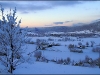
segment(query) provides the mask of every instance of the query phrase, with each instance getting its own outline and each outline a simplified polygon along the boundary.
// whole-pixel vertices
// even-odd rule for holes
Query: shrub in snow
[[[56,60],[54,59],[50,60],[53,62],[56,62]]]
[[[41,43],[41,40],[39,39],[37,39],[36,42],[37,45]]]
[[[43,40],[37,39],[36,43],[37,45],[36,50],[40,49],[41,50],[45,50],[48,46],[49,43],[45,40]]]
[[[76,65],[73,63],[75,63],[73,59],[72,64],[72,66]]]
[[[79,53],[83,53],[83,51],[81,50],[76,51]]]
[[[84,62],[84,66],[87,67],[92,67],[96,66],[96,63],[92,60],[88,60],[91,62],[85,63]]]
[[[57,60],[56,64],[57,63],[58,64],[62,64],[61,60]]]
[[[99,58],[95,60],[97,67],[98,65],[100,69],[100,56]]]
[[[69,65],[71,61],[70,57],[67,57],[67,61]]]
[[[80,42],[77,44],[80,46],[82,46],[82,43]]]
[[[34,57],[36,57],[36,59],[38,62],[41,56],[42,56],[42,52],[41,51],[37,51],[34,53]]]
[[[47,63],[51,60],[46,59],[46,63]]]
[[[69,52],[72,52],[83,53],[83,51],[82,50],[78,50],[74,48],[69,50],[71,51]]]
[[[81,60],[80,60],[77,62],[73,60],[72,63],[73,66],[81,66],[88,67],[92,67],[99,66],[99,59],[93,60],[93,59],[88,57],[87,55],[85,61]],[[86,60],[87,60],[87,61],[86,62]]]
[[[56,43],[56,44],[53,45],[55,46],[60,46],[60,43]]]
[[[25,40],[25,43],[29,43],[31,39],[29,38]]]
[[[72,63],[73,66],[83,66],[84,63],[81,59],[79,62],[77,62],[73,60]]]
[[[58,39],[58,41],[62,41],[62,39]]]
[[[85,58],[85,62],[88,63],[88,62],[90,58],[90,57],[86,55]]]
[[[64,41],[68,41],[68,37],[66,37],[65,36]]]
[[[77,62],[73,60],[72,63],[73,66],[83,66],[84,62],[81,60]]]
[[[91,41],[91,47],[93,47],[95,43],[94,41]]]
[[[100,66],[100,58],[93,60],[93,64],[94,62],[96,66],[99,66]],[[100,67],[99,67],[99,68],[100,68]]]
[[[88,63],[91,64],[93,63],[92,57],[91,59],[90,57]]]
[[[57,46],[61,46],[61,44],[60,43],[56,43],[52,42],[54,43],[48,43],[44,46],[48,47]]]
[[[34,44],[34,41],[30,41],[29,44]]]
[[[87,42],[86,41],[86,46],[89,47],[89,43]]]
[[[93,60],[94,65],[99,66],[98,63],[99,62],[98,59],[94,59],[96,60]]]
[[[93,64],[93,59],[87,56],[85,58],[85,63],[87,63],[91,65]]]
[[[48,41],[54,41],[54,39],[50,38],[48,38]]]
[[[83,66],[88,67],[92,67],[99,66],[99,60],[97,59],[94,60],[88,56],[86,56],[84,62],[82,61],[83,62]]]
[[[84,63],[83,66],[86,67],[90,67],[90,64],[88,63]]]
[[[74,45],[73,44],[69,44],[68,48],[70,49],[74,48]]]
[[[64,65],[68,64],[68,62],[65,58],[63,63]]]
[[[80,45],[76,48],[85,49],[85,45],[81,45],[83,44],[80,42],[77,44]]]
[[[59,60],[62,62],[60,63],[63,63],[63,59]]]
[[[31,39],[32,38],[29,38],[25,40],[25,43],[31,44],[35,44],[34,43]]]
[[[100,52],[100,47],[95,47],[97,48],[93,48],[92,51],[95,52]]]
[[[65,65],[68,64],[66,65],[70,64],[71,60],[68,56],[67,59],[62,60],[64,59],[59,59],[55,61],[56,60],[52,60],[52,61],[58,63],[56,64],[61,64]]]
[[[93,59],[91,65],[90,63],[91,67],[97,66],[96,65],[96,61],[94,60]]]
[[[63,64],[63,59],[59,59],[55,62],[58,64]]]
[[[79,64],[80,63],[76,62],[75,61],[74,66],[79,66]]]
[[[98,65],[100,69],[100,56],[98,59]]]
[[[51,43],[50,45],[49,43],[48,47],[52,47]]]
[[[15,10],[14,9],[12,14],[10,10],[10,13],[5,16],[3,15],[4,13],[4,8],[1,7],[2,19],[0,21],[0,52],[5,53],[2,55],[6,55],[2,57],[3,56],[0,56],[0,60],[4,65],[7,69],[8,72],[13,73],[13,70],[15,70],[16,66],[22,63],[20,60],[22,56],[22,49],[23,51],[22,47],[25,43],[25,39],[24,39],[26,35],[26,30],[22,30],[20,27],[21,20],[18,22],[16,22],[17,18],[16,16],[15,18],[16,14],[16,7]]]
[[[41,62],[47,62],[47,64],[49,60],[44,56],[43,55],[40,59]]]
[[[85,45],[82,45],[82,49],[85,49]]]
[[[83,66],[84,63],[81,59],[79,62],[79,66]]]

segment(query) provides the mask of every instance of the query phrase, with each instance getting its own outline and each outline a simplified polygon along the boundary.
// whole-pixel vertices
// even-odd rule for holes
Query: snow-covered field
[[[75,68],[75,66],[65,65],[50,63],[39,62],[35,62],[32,64],[27,63],[21,64],[18,68],[17,66],[18,69],[13,72],[16,74],[100,74],[100,69],[98,68],[94,68],[84,67],[80,67],[76,66]]]
[[[45,49],[47,50],[37,50],[43,52],[42,53],[42,56],[46,57],[46,59],[52,60],[67,59],[67,57],[70,57],[72,63],[73,60],[77,62],[80,60],[85,60],[85,58],[87,55],[93,59],[97,59],[99,57],[99,53],[97,52],[92,52],[92,48],[94,48],[90,46],[91,45],[91,41],[94,41],[95,42],[94,47],[98,47],[97,46],[99,47],[100,41],[99,42],[100,38],[99,37],[97,38],[80,38],[80,40],[76,40],[78,39],[75,37],[68,37],[72,39],[68,41],[64,41],[63,38],[64,37],[30,37],[31,39],[31,41],[36,42],[37,39],[44,39],[50,43],[58,43],[61,45],[59,46],[54,46],[47,48]],[[34,44],[26,44],[24,50],[25,48],[25,53],[24,51],[23,55],[25,59],[25,62],[17,66],[13,73],[16,74],[100,74],[100,70],[98,66],[89,67],[79,66],[72,66],[72,64],[65,65],[63,64],[58,64],[54,62],[50,61],[46,62],[36,61],[36,58],[34,56],[34,52],[32,51],[35,51],[36,50],[36,46],[38,45]],[[69,43],[70,44],[73,44],[78,46],[79,41],[80,42],[84,45],[85,45],[87,41],[89,44],[89,46],[84,49],[82,49],[83,51],[83,53],[71,52],[70,51],[68,48]],[[0,68],[0,73],[7,73],[2,69],[4,68]],[[49,41],[48,39],[51,39],[49,38],[53,39],[53,41]],[[31,55],[27,55],[30,53],[33,52],[32,54]],[[0,66],[1,67],[3,67],[1,63]],[[60,38],[60,42],[59,40]]]

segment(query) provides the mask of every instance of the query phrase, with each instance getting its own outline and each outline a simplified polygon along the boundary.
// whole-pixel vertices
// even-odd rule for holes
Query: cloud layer
[[[65,23],[74,22],[72,20],[70,21],[65,21]]]
[[[12,8],[17,7],[18,10],[22,12],[31,11],[42,10],[51,9],[58,6],[71,6],[79,4],[83,3],[82,2],[76,1],[0,1],[0,5],[1,5],[5,8]]]
[[[63,24],[65,22],[56,22],[52,23],[58,25],[59,24]]]
[[[71,21],[59,22],[53,22],[53,24],[58,25],[58,24],[62,24],[66,23],[73,22],[72,19]]]

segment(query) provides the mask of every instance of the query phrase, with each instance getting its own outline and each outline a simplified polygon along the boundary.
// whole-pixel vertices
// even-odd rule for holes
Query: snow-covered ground
[[[44,62],[36,61],[36,58],[34,56],[34,52],[30,55],[32,56],[28,55],[31,52],[36,50],[36,44],[26,44],[25,49],[25,53],[24,51],[23,55],[25,59],[25,62],[20,65],[17,66],[13,73],[16,74],[100,74],[100,70],[98,66],[94,67],[90,67],[76,66],[72,66],[70,63],[69,65],[57,64],[53,62],[49,61],[48,63]],[[87,55],[93,59],[97,59],[99,57],[99,53],[95,52],[96,53],[92,52],[92,47],[89,47],[91,46],[84,48],[86,49],[82,49],[83,51],[83,53],[79,53],[71,52],[70,51],[68,48],[69,43],[70,44],[73,44],[78,45],[79,41],[80,42],[84,45],[85,45],[87,41],[89,44],[90,45],[91,45],[91,41],[94,41],[95,42],[94,47],[98,46],[100,43],[99,39],[100,40],[99,36],[98,38],[82,38],[79,40],[78,41],[76,37],[68,37],[72,39],[68,41],[64,41],[63,38],[64,37],[30,37],[31,39],[31,41],[36,42],[37,39],[44,39],[50,43],[54,42],[55,43],[59,43],[62,45],[60,46],[55,46],[48,48],[45,49],[47,50],[38,50],[42,52],[42,56],[43,56],[50,60],[55,59],[53,60],[63,59],[67,59],[65,58],[70,57],[71,61],[76,60],[74,61],[84,60],[86,55]],[[4,69],[2,68],[0,68],[0,73],[6,73],[5,71],[1,71]],[[50,38],[55,40],[51,41],[48,40]],[[1,63],[0,66],[1,67],[3,67]],[[61,39],[61,41],[58,40]]]
[[[18,69],[13,72],[16,74],[100,74],[100,69],[99,68],[95,68],[83,67],[73,66],[67,65],[63,65],[51,63],[38,62],[34,62],[33,64],[26,63],[22,64],[16,68]]]

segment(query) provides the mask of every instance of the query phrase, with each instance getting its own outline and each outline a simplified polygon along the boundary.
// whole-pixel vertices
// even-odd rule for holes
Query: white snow
[[[14,71],[14,74],[100,74],[100,69],[98,68],[93,68],[89,67],[91,68],[87,67],[82,67],[74,66],[66,65],[62,65],[51,63],[36,62],[35,62],[32,64],[25,63],[17,67],[18,69]]]
[[[36,49],[36,45],[34,44],[26,44],[25,53],[24,51],[23,55],[25,59],[25,62],[20,65],[17,66],[13,73],[16,74],[100,74],[100,70],[98,66],[94,67],[88,67],[76,66],[72,66],[70,63],[69,65],[57,64],[53,62],[49,61],[48,63],[44,62],[36,61],[36,57],[35,59],[34,54],[33,50],[34,52]],[[96,53],[92,52],[92,47],[86,47],[84,50],[83,48],[83,53],[78,53],[70,52],[68,48],[69,43],[70,44],[73,44],[78,45],[79,41],[80,42],[84,45],[86,45],[86,41],[87,43],[88,41],[90,46],[92,40],[93,41],[95,42],[94,47],[95,47],[100,44],[99,39],[100,41],[100,38],[80,38],[81,41],[77,40],[77,38],[75,37],[67,37],[72,39],[72,40],[67,41],[62,40],[65,38],[63,37],[47,37],[43,36],[45,37],[28,37],[31,38],[31,41],[36,42],[37,39],[44,39],[50,43],[59,43],[62,45],[60,46],[55,46],[48,48],[45,49],[47,50],[38,50],[42,52],[42,56],[43,56],[50,60],[55,59],[53,60],[63,59],[67,59],[65,58],[70,57],[72,62],[74,59],[75,61],[84,60],[86,55],[87,55],[93,59],[97,59],[99,57],[99,53]],[[50,41],[48,40],[49,38],[54,39],[54,41]],[[27,55],[30,53],[33,52],[32,55],[31,56]],[[4,71],[0,73],[5,73],[5,71]],[[2,66],[1,65],[0,63],[0,66],[1,67],[4,67]],[[61,39],[61,41],[58,40]],[[73,38],[75,40],[73,41]]]
[[[16,70],[15,69],[14,74],[100,74],[100,70],[99,72],[100,69],[97,67],[87,67],[77,66],[67,65],[58,64],[51,62],[45,63],[47,62],[36,62],[34,58],[34,53],[29,59],[31,60],[18,66]],[[84,60],[86,55],[87,55],[92,58],[94,59],[98,58],[99,54],[98,53],[94,53],[93,54],[92,49],[93,48],[89,47],[83,50],[83,53],[74,53],[69,51],[68,46],[70,44],[74,44],[78,45],[78,42],[83,42],[81,43],[85,45],[87,41],[88,42],[89,42],[90,45],[90,41],[95,41],[95,46],[99,44],[100,42],[97,40],[100,40],[100,38],[84,38],[80,40],[84,40],[82,41],[77,41],[76,39],[75,37],[70,37],[71,39],[75,39],[76,41],[72,42],[74,41],[59,41],[57,40],[62,38],[54,37],[32,37],[32,40],[36,42],[36,39],[43,39],[48,40],[48,38],[51,38],[55,40],[53,41],[47,41],[51,43],[52,42],[59,43],[62,45],[60,46],[54,46],[50,48],[45,49],[47,50],[41,50],[43,51],[39,50],[41,51],[43,56],[44,56],[48,59],[50,60],[55,59],[55,60],[58,59],[67,59],[65,58],[70,57],[72,61],[73,60],[77,61],[82,60]],[[26,54],[30,52],[35,50],[36,45],[31,44],[27,44],[27,47]]]

